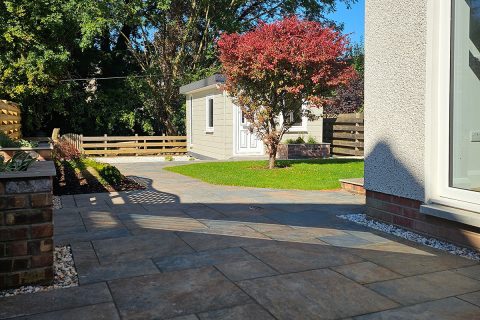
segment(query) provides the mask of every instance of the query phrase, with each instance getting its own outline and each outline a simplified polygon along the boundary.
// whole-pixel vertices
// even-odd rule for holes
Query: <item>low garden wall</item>
[[[53,209],[52,198],[52,177],[56,175],[53,161],[37,161],[25,172],[0,173],[0,289],[11,288],[31,284],[50,284],[53,280],[53,232],[52,213]]]
[[[320,143],[318,144],[280,144],[278,148],[277,154],[278,159],[306,159],[325,158],[330,156],[330,143]]]

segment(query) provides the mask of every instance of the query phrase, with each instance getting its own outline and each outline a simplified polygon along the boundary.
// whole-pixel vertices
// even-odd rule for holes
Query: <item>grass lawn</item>
[[[267,161],[246,161],[224,162],[200,163],[169,167],[165,168],[166,170],[202,180],[211,184],[238,186],[283,189],[320,190],[336,189],[340,188],[339,179],[350,178],[359,178],[363,177],[364,171],[364,164],[363,160],[344,159],[327,159],[323,160],[283,160],[277,162],[278,167],[270,171],[267,167]]]

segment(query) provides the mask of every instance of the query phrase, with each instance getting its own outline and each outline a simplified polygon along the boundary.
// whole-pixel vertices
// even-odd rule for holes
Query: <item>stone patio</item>
[[[161,170],[164,164],[118,164],[123,173],[134,176],[148,188],[144,191],[66,196],[62,197],[63,208],[54,212],[55,244],[71,244],[80,282],[78,287],[0,299],[0,319],[218,319],[480,319],[480,266],[474,262],[388,236],[337,218],[339,214],[363,212],[364,197],[340,191],[321,192],[276,190],[215,186]]]

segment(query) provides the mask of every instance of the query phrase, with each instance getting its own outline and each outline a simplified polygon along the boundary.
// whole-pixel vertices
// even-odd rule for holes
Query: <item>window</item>
[[[450,110],[450,150],[449,187],[477,192],[480,192],[480,69],[480,0],[455,0],[452,10],[453,22],[451,44],[451,66],[450,89],[451,93]]]
[[[307,126],[308,120],[306,116],[304,116],[304,112],[306,108],[303,104],[302,107],[298,110],[299,111],[294,113],[290,113],[289,118],[290,116],[289,122],[293,123],[291,129],[290,127],[289,132],[303,132],[307,131]]]
[[[480,96],[480,0],[453,0],[434,2],[432,9],[435,13],[432,17],[432,37],[429,48],[432,61],[427,77],[431,83],[431,93],[427,115],[427,150],[426,155],[429,166],[426,189],[428,201],[442,205],[480,213],[480,110],[479,106]]]
[[[213,96],[207,96],[206,99],[206,131],[209,132],[213,132],[214,130],[214,100]]]

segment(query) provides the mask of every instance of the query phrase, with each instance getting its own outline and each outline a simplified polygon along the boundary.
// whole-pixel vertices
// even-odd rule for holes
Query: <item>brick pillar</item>
[[[52,177],[55,173],[53,162],[36,162],[27,172],[11,173],[0,173],[0,289],[11,288],[29,284],[50,284],[53,280],[53,232],[52,213],[53,209],[52,196]]]

